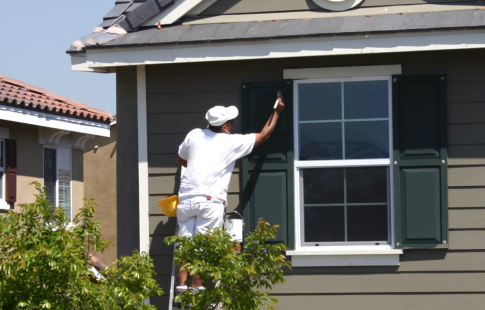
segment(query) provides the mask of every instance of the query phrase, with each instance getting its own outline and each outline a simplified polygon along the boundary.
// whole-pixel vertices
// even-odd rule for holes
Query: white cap
[[[238,111],[237,107],[233,106],[227,107],[220,106],[216,106],[210,109],[209,109],[207,113],[206,114],[206,118],[210,125],[213,126],[220,126],[224,124],[228,121],[234,119],[238,116]]]

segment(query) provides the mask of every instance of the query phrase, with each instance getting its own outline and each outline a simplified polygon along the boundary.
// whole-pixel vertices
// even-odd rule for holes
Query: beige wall
[[[18,205],[24,203],[32,203],[35,199],[34,195],[36,194],[35,187],[29,183],[37,181],[43,184],[43,146],[38,141],[38,127],[30,125],[6,121],[0,121],[0,127],[7,128],[9,129],[9,139],[17,139],[17,171],[18,175],[17,180],[17,200],[14,210],[19,211]]]
[[[108,265],[117,258],[117,212],[116,185],[116,125],[111,126],[111,137],[107,138],[103,137],[97,137],[88,141],[83,155],[84,159],[84,196],[87,198],[95,198],[97,206],[95,217],[102,223],[101,232],[103,237],[114,243],[105,252],[96,254],[101,260]]]

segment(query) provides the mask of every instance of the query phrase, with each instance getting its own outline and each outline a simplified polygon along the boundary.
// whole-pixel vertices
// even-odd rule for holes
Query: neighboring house
[[[69,100],[62,96],[47,92],[43,89],[0,75],[0,212],[11,209],[19,211],[19,204],[34,202],[36,193],[35,188],[31,183],[36,180],[45,186],[48,198],[53,205],[63,207],[70,221],[84,204],[83,198],[96,198],[100,206],[97,211],[97,217],[106,225],[112,225],[116,228],[112,219],[116,217],[116,198],[114,182],[116,175],[116,157],[110,161],[113,144],[116,134],[110,126],[114,119],[109,112],[89,107],[85,104]],[[107,238],[116,243],[116,235],[109,233],[111,227],[107,227],[102,230],[107,232]],[[110,251],[103,258],[113,260],[116,256],[116,252]],[[97,157],[89,152],[95,147],[93,143],[97,143]],[[105,203],[106,197],[111,197],[111,204]]]
[[[118,239],[118,255],[130,254],[132,250],[151,251],[163,290],[169,291],[172,249],[163,244],[164,237],[175,233],[175,221],[162,215],[156,200],[177,191],[180,169],[175,163],[178,147],[190,129],[206,127],[205,112],[214,105],[237,105],[243,114],[232,127],[237,132],[259,132],[270,113],[278,90],[284,90],[287,107],[270,141],[258,147],[237,165],[229,190],[229,209],[243,211],[247,229],[253,229],[259,217],[282,226],[277,239],[288,244],[287,254],[295,268],[287,273],[287,283],[273,287],[272,294],[280,300],[277,309],[482,309],[485,298],[485,134],[485,29],[485,5],[479,1],[411,0],[407,1],[311,0],[272,1],[268,0],[149,0],[145,1],[118,1],[94,32],[75,42],[69,50],[74,70],[117,73],[118,160],[117,165]],[[168,295],[150,299],[159,309],[168,309]]]

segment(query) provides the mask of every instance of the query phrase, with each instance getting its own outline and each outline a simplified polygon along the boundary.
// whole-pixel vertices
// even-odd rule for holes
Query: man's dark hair
[[[223,126],[227,124],[228,123],[233,123],[233,119],[232,119],[228,121],[222,125],[218,126],[215,126],[209,125],[208,128],[209,129],[214,132],[221,133],[219,132],[223,132],[222,130]]]

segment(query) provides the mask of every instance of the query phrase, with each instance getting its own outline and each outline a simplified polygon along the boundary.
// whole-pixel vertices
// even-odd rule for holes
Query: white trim
[[[364,66],[335,67],[321,68],[288,69],[283,70],[284,79],[318,79],[333,78],[331,79],[340,78],[360,77],[383,76],[387,76],[401,74],[402,72],[401,64],[395,65]]]
[[[302,184],[301,184],[300,168],[325,167],[383,166],[392,168],[392,76],[380,76],[384,71],[394,74],[402,73],[400,64],[390,66],[369,66],[370,72],[375,72],[378,76],[366,77],[362,76],[367,66],[355,67],[327,68],[318,68],[314,70],[300,69],[284,70],[289,73],[285,78],[295,77],[306,78],[310,76],[326,77],[321,79],[294,80],[294,134],[295,166],[294,170],[295,180],[295,240],[296,250],[286,252],[290,256],[295,256],[292,260],[293,266],[368,266],[399,265],[399,256],[403,251],[393,249],[394,230],[393,209],[392,177],[389,176],[389,182],[390,194],[389,198],[390,218],[389,232],[390,244],[377,246],[371,245],[346,245],[342,246],[327,244],[319,241],[320,247],[308,246],[302,239],[301,229],[303,225],[301,197]],[[389,121],[389,158],[382,159],[348,160],[306,161],[299,161],[299,135],[298,126],[299,122],[298,111],[298,84],[328,82],[365,81],[370,80],[388,80],[388,117],[385,119]],[[338,78],[330,78],[333,73]]]
[[[138,125],[138,152],[139,190],[139,217],[140,253],[144,252],[149,253],[149,205],[148,160],[147,122],[147,109],[146,86],[146,77],[145,66],[137,66],[137,103]]]
[[[292,256],[292,267],[311,267],[356,266],[400,266],[400,259],[399,254],[365,255],[345,255],[340,254],[329,256],[324,255],[316,256]]]
[[[322,247],[317,249],[313,248],[305,248],[294,251],[287,251],[285,255],[292,256],[292,266],[297,267],[333,266],[396,266],[400,265],[400,259],[399,255],[403,254],[403,250],[399,249],[393,249],[388,246],[379,246],[377,247]]]
[[[159,23],[162,25],[168,25],[173,23],[182,17],[186,15],[189,11],[193,9],[204,0],[175,0],[175,2],[158,14],[151,18],[146,22],[141,25],[140,27],[157,25]]]
[[[194,15],[198,15],[214,4],[214,3],[218,1],[219,0],[205,0],[199,4],[192,9],[186,14],[187,16]]]
[[[0,119],[18,123],[22,123],[44,127],[82,133],[106,137],[110,137],[110,125],[67,117],[57,115],[49,114],[31,110],[28,110],[7,106],[0,105]]]
[[[314,161],[295,161],[295,168],[307,168],[330,167],[350,167],[373,166],[389,166],[391,163],[391,159],[370,159],[348,160],[336,160]]]
[[[383,53],[423,51],[468,49],[485,48],[485,30],[481,30],[420,32],[389,34],[359,35],[353,36],[339,36],[319,38],[290,39],[219,43],[195,44],[184,44],[160,46],[100,49],[90,49],[86,51],[88,67],[95,68],[140,65],[197,62],[220,61],[298,57],[338,55],[374,54]]]

